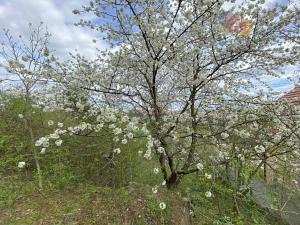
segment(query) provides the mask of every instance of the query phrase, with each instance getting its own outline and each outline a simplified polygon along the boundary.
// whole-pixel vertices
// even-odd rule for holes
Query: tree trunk
[[[263,171],[263,178],[266,183],[267,181],[267,168],[268,170],[267,165],[267,164],[266,160],[267,162],[266,153],[264,153],[265,160],[264,161],[263,168],[264,166]]]
[[[40,164],[38,159],[38,155],[34,145],[35,141],[35,140],[32,128],[30,119],[25,118],[25,122],[30,135],[30,145],[33,152],[35,162],[38,175],[38,185],[40,190],[44,189],[43,188],[42,181],[42,174]]]
[[[173,172],[168,178],[166,182],[168,190],[169,189],[176,189],[181,180],[180,174],[179,176],[176,172]]]
[[[24,120],[25,122],[25,126],[29,133],[30,137],[30,146],[34,156],[34,159],[38,175],[38,186],[41,191],[43,189],[42,180],[42,174],[40,165],[37,152],[35,146],[35,139],[34,134],[32,128],[32,121],[31,106],[29,94],[29,92],[27,89],[26,100],[25,98],[26,104],[26,112]]]
[[[227,161],[225,164],[226,181],[229,183],[230,183],[230,169],[229,164]]]
[[[267,182],[267,165],[268,164],[264,163],[264,169],[263,173],[264,171],[263,177],[265,182]]]

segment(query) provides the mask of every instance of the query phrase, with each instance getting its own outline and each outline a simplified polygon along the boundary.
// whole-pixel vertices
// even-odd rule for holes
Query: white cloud
[[[227,11],[232,9],[232,7],[237,7],[242,5],[246,3],[253,3],[261,1],[259,0],[252,1],[248,0],[236,0],[235,2],[227,1],[222,5],[223,9]],[[263,7],[267,8],[270,7],[274,6],[276,3],[281,4],[287,4],[288,1],[286,0],[265,0]],[[294,0],[297,1],[299,0]]]
[[[25,36],[28,31],[28,23],[32,23],[37,26],[42,20],[47,26],[49,31],[52,35],[50,42],[50,48],[53,48],[57,51],[54,53],[62,58],[66,57],[68,52],[77,49],[80,53],[89,58],[93,58],[96,53],[96,47],[102,49],[106,47],[104,43],[99,41],[95,44],[92,40],[97,38],[99,33],[92,31],[88,28],[76,27],[74,25],[80,18],[72,13],[73,8],[80,8],[86,1],[63,0],[65,1],[51,0],[0,0],[0,28],[9,28],[13,34]]]

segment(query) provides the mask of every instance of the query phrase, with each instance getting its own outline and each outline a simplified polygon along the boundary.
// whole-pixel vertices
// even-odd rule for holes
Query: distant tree
[[[41,168],[36,149],[34,145],[37,134],[34,134],[32,123],[32,105],[36,104],[35,99],[36,94],[39,89],[42,89],[43,85],[47,84],[46,74],[48,70],[48,66],[50,62],[50,51],[48,48],[50,34],[49,33],[42,23],[41,23],[36,27],[29,23],[28,29],[29,33],[27,37],[23,37],[20,35],[16,38],[8,29],[4,29],[1,38],[1,47],[0,51],[1,61],[1,66],[6,70],[7,74],[1,78],[1,81],[13,82],[14,93],[24,99],[26,105],[23,112],[20,112],[20,119],[24,121],[25,126],[30,138],[30,147],[34,155],[35,163],[38,174],[39,183],[38,184],[40,189],[42,189],[42,179]]]

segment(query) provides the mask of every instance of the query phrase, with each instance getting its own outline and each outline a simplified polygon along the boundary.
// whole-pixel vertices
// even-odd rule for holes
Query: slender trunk
[[[263,178],[264,176],[264,181],[268,182],[267,181],[267,166],[265,162],[264,165],[264,173]]]
[[[234,207],[233,208],[234,210],[237,214],[238,216],[240,214],[239,203],[239,201],[235,195],[233,197]]]
[[[32,116],[30,106],[31,106],[28,92],[27,91],[26,100],[26,106],[25,125],[27,130],[28,130],[30,137],[30,146],[34,156],[34,159],[38,175],[38,186],[41,191],[43,189],[42,178],[42,173],[39,161],[37,152],[34,143],[35,145],[35,139],[32,127]]]
[[[196,151],[196,137],[195,130],[197,129],[196,114],[197,114],[195,106],[195,101],[197,89],[196,85],[193,85],[190,101],[191,101],[191,109],[190,116],[192,120],[191,127],[192,127],[191,142],[191,143],[188,156],[186,161],[182,169],[184,171],[186,171],[189,167],[193,159],[195,151]],[[194,75],[194,80],[198,79],[197,78],[197,74]]]
[[[242,175],[242,171],[243,165],[241,161],[239,159],[237,167],[237,186],[239,190],[240,188],[244,183],[244,180]]]
[[[41,190],[43,189],[42,180],[42,176],[40,164],[38,159],[38,155],[36,150],[34,146],[35,139],[34,136],[31,124],[30,119],[25,118],[25,121],[26,127],[29,133],[30,137],[30,145],[33,152],[35,163],[38,175],[38,185]]]
[[[220,202],[220,196],[221,195],[217,194],[217,200],[218,212],[219,216],[222,216],[222,208]]]
[[[236,169],[237,175],[237,189],[239,189],[241,185],[241,174],[240,169],[237,165]]]
[[[41,190],[43,189],[42,180],[42,173],[40,165],[38,158],[38,155],[36,150],[34,146],[35,139],[33,133],[32,129],[30,126],[29,129],[32,144],[32,148],[34,156],[34,158],[37,170],[38,176],[38,185]]]
[[[265,158],[264,164],[263,167],[264,165],[263,173],[263,177],[265,182],[267,182],[267,165],[266,160],[268,159]]]
[[[227,161],[225,164],[226,181],[229,183],[230,183],[230,169],[229,164]]]

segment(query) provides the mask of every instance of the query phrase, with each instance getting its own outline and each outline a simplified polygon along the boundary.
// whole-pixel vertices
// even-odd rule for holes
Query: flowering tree
[[[227,179],[232,181],[235,177],[235,183],[238,189],[244,188],[248,191],[249,184],[260,169],[263,168],[263,177],[266,181],[275,178],[274,174],[281,175],[283,170],[292,174],[293,179],[297,179],[299,171],[299,165],[294,162],[299,162],[299,120],[294,116],[298,114],[296,107],[285,102],[266,99],[258,104],[264,104],[264,108],[258,108],[252,104],[239,106],[232,107],[228,116],[228,110],[220,110],[216,114],[211,116],[209,133],[210,141],[207,143],[218,148],[208,154],[211,165],[219,169],[225,166]],[[288,160],[290,168],[283,168]],[[290,185],[298,188],[297,183]],[[216,135],[220,136],[216,139]]]
[[[132,1],[128,0],[112,1],[103,1],[95,0],[81,10],[74,10],[74,14],[95,13],[96,19],[92,21],[80,20],[79,25],[88,26],[101,32],[104,38],[114,47],[113,51],[103,51],[98,62],[99,70],[78,79],[80,88],[95,93],[103,94],[102,100],[106,100],[110,104],[118,103],[122,106],[139,111],[144,114],[148,124],[150,142],[144,156],[149,159],[155,154],[158,158],[162,174],[169,188],[176,186],[184,175],[199,171],[203,166],[196,149],[207,139],[207,126],[210,114],[221,109],[225,109],[223,115],[231,113],[229,109],[238,103],[242,105],[252,101],[254,97],[248,91],[255,85],[261,85],[263,76],[279,76],[282,66],[298,63],[299,57],[299,33],[295,24],[299,23],[299,17],[295,8],[286,6],[276,6],[272,8],[268,8],[264,5],[264,1],[249,2],[235,7],[229,10],[239,12],[245,19],[240,19],[241,27],[233,30],[227,29],[222,18],[225,13],[225,0],[205,0],[193,1],[189,0],[167,1]],[[261,104],[258,97],[253,105]]]
[[[6,81],[10,82],[15,81],[14,87],[16,91],[24,100],[26,104],[24,111],[18,115],[23,121],[30,138],[30,147],[33,153],[38,174],[39,180],[39,188],[42,189],[42,180],[41,169],[36,150],[34,147],[36,136],[33,131],[32,124],[32,105],[36,103],[34,100],[35,95],[38,91],[38,87],[47,83],[45,76],[47,72],[47,65],[50,61],[49,57],[50,53],[47,46],[50,35],[44,27],[42,22],[40,25],[35,28],[32,24],[29,24],[29,33],[28,37],[24,37],[20,36],[16,38],[6,29],[3,30],[0,53],[1,59],[1,65],[8,73],[5,77],[1,78],[1,81]],[[25,162],[20,162],[19,167],[21,168],[25,166]]]

